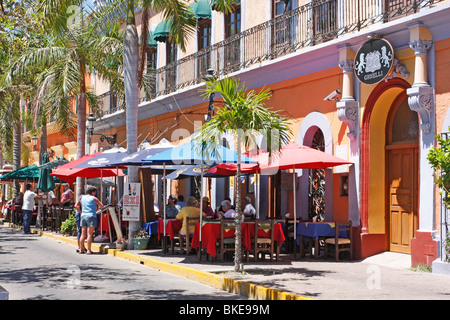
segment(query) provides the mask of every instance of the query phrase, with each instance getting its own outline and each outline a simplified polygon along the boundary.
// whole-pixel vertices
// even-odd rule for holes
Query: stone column
[[[336,103],[337,113],[338,119],[344,122],[348,127],[349,131],[347,135],[349,138],[349,160],[355,164],[349,166],[348,190],[349,212],[349,220],[353,221],[353,226],[358,227],[360,224],[360,196],[359,198],[360,182],[359,178],[360,166],[359,160],[360,150],[359,123],[359,102],[355,100],[354,96],[353,75],[355,53],[347,44],[339,48],[339,66],[343,69],[342,95],[342,99]]]
[[[435,95],[434,88],[428,84],[427,65],[427,54],[433,43],[431,35],[427,29],[418,21],[410,26],[410,40],[409,45],[414,50],[415,58],[414,83],[407,91],[410,109],[417,112],[420,118],[419,159],[419,206],[418,210],[419,224],[415,237],[411,241],[411,252],[412,266],[419,264],[426,264],[431,266],[431,260],[437,257],[438,252],[436,238],[434,185],[433,170],[429,164],[427,159],[430,149],[434,144],[435,130]],[[424,248],[430,248],[427,252]]]

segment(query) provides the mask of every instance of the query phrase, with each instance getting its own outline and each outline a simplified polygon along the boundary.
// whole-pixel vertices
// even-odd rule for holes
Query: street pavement
[[[223,300],[245,300],[246,298],[193,281],[163,272],[108,255],[89,255],[76,253],[75,246],[46,237],[42,237],[36,234],[24,235],[23,231],[0,225],[0,286],[7,290],[9,295],[9,300],[177,300],[206,300],[210,299]]]
[[[85,256],[81,259],[97,259],[92,261],[98,263],[103,259],[129,260],[135,262],[139,267],[163,271],[227,290],[239,287],[241,296],[259,299],[283,299],[347,300],[450,300],[450,276],[419,271],[413,271],[410,267],[410,255],[387,252],[358,261],[350,261],[344,260],[337,262],[332,259],[314,258],[293,259],[292,255],[281,255],[279,262],[244,262],[244,271],[241,275],[233,272],[234,266],[233,262],[222,262],[203,259],[199,262],[197,255],[163,254],[160,249],[121,251],[109,249],[108,253],[91,257]],[[58,244],[61,251],[75,256],[75,240],[48,232],[43,232],[43,237]],[[196,296],[180,295],[180,299],[191,299]],[[255,294],[256,288],[263,288],[262,293]],[[217,299],[230,297],[219,294]],[[0,286],[4,281],[4,275],[0,280]],[[132,273],[143,272],[141,268]],[[247,284],[247,289],[243,289],[243,284]],[[3,231],[6,226],[0,226]],[[283,295],[277,295],[280,291]],[[127,266],[133,265],[128,262]]]

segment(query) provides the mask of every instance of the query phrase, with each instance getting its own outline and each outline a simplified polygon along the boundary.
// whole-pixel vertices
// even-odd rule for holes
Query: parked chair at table
[[[272,220],[265,221],[256,219],[254,225],[254,237],[252,240],[252,253],[254,257],[255,263],[258,259],[258,255],[261,253],[263,254],[262,256],[263,260],[267,252],[272,263],[274,256],[277,261],[278,259],[278,247],[275,246],[274,235],[274,228],[276,221]],[[261,237],[259,234],[260,229],[261,231],[270,233],[270,237]],[[247,261],[249,257],[247,254]]]
[[[286,252],[295,252],[292,250],[297,247],[295,243],[293,242],[296,241],[296,236],[294,240],[294,233],[296,232],[298,223],[303,221],[303,219],[301,218],[296,218],[295,221],[295,225],[294,222],[294,218],[289,217],[285,217],[283,233],[284,231],[285,241],[285,248]]]
[[[235,230],[237,222],[236,223],[235,219],[229,219],[225,218],[220,220],[220,240],[217,244],[220,260],[222,262],[224,261],[225,253],[230,252],[234,253],[235,251],[235,237],[230,238],[230,237],[226,238],[225,233],[226,231]]]
[[[336,261],[339,261],[339,256],[341,252],[349,252],[350,260],[353,260],[352,236],[352,223],[351,221],[342,223],[335,222],[335,238],[327,238],[325,241],[325,259],[327,258],[330,251],[330,249],[334,249]],[[345,230],[347,237],[345,238],[341,236]]]

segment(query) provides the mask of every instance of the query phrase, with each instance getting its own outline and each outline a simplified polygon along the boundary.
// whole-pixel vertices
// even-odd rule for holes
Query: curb
[[[295,294],[244,281],[231,278],[204,271],[197,270],[192,268],[159,261],[153,258],[145,257],[125,251],[115,249],[105,248],[93,243],[91,248],[103,254],[107,254],[119,258],[150,267],[159,271],[165,272],[188,279],[219,289],[256,300],[313,300],[309,297]],[[30,232],[69,244],[77,246],[77,241],[62,235],[56,235],[42,231],[32,229]],[[10,228],[15,226],[9,224]]]

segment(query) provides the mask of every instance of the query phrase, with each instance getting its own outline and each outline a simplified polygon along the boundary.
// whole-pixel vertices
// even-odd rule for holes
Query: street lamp
[[[115,133],[109,136],[104,134],[94,134],[94,124],[96,120],[96,119],[93,114],[94,113],[90,113],[88,119],[87,118],[88,123],[87,130],[90,137],[91,137],[94,135],[99,135],[101,136],[99,140],[103,143],[105,139],[108,143],[109,144],[114,146],[116,143],[117,133]]]
[[[33,136],[31,139],[33,148],[33,151],[36,151],[37,143],[39,138],[37,136]]]
[[[205,116],[205,122],[209,122],[214,114],[215,109],[214,108],[214,93],[211,93],[209,96],[208,114],[206,115]],[[204,78],[205,81],[210,81],[215,79],[214,72],[215,71],[211,68],[210,67],[207,71],[207,75]]]

